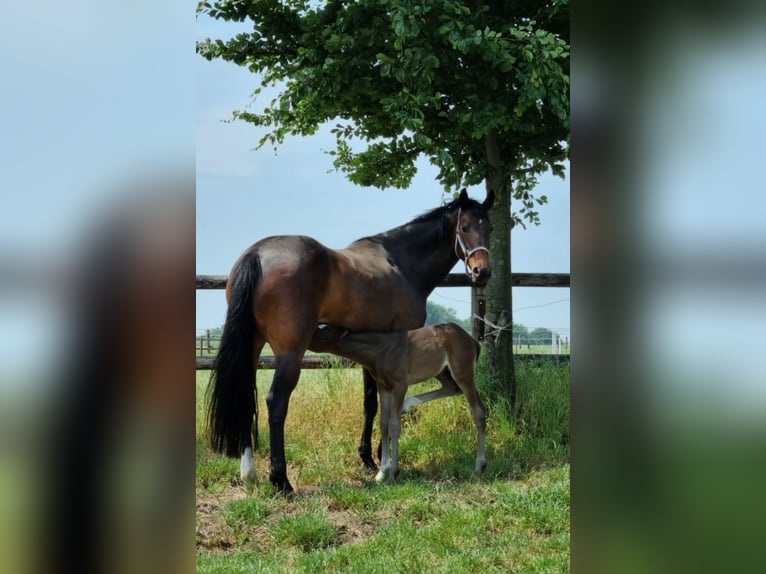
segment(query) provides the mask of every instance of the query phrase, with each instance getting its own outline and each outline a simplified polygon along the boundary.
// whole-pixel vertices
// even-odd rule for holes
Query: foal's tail
[[[261,278],[261,266],[259,257],[256,253],[248,252],[239,259],[230,276],[230,298],[221,341],[209,383],[207,421],[210,443],[213,450],[234,458],[241,456],[250,431],[254,429],[254,447],[258,447],[258,435],[257,388],[255,384],[254,343],[256,327],[252,309],[253,294]]]

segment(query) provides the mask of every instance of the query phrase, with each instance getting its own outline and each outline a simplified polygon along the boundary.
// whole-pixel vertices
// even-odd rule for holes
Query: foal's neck
[[[393,347],[407,345],[407,331],[374,332],[368,331],[366,332],[348,333],[341,338],[324,345],[323,351],[331,352],[352,360],[367,368],[372,368],[379,357],[384,354],[391,351]],[[403,348],[398,351],[403,352]]]

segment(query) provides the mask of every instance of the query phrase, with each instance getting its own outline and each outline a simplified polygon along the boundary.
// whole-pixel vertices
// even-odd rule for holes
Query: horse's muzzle
[[[477,283],[482,284],[487,282],[491,276],[491,267],[472,267],[471,270],[471,279],[473,283]]]

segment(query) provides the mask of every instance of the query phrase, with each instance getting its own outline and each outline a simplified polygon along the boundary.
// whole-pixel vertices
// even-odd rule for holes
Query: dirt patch
[[[326,513],[327,520],[337,529],[338,533],[333,541],[333,545],[338,546],[358,543],[368,538],[377,528],[377,524],[362,520],[356,513],[346,510],[328,510]]]
[[[198,551],[206,552],[229,549],[237,544],[237,537],[233,530],[224,519],[222,510],[225,505],[232,501],[244,498],[247,493],[238,489],[228,489],[224,492],[219,494],[213,494],[203,491],[197,491],[196,502],[196,546]]]
[[[220,552],[244,546],[266,552],[274,543],[273,526],[282,517],[304,513],[311,507],[316,508],[316,498],[323,499],[321,488],[314,485],[304,485],[295,495],[284,498],[275,497],[270,514],[259,526],[247,525],[229,524],[224,517],[224,509],[231,502],[252,497],[253,493],[242,486],[234,486],[216,494],[198,488],[196,504],[196,550],[201,553],[209,553]],[[381,517],[336,507],[327,498],[322,512],[328,522],[336,529],[337,533],[332,543],[333,547],[358,543],[365,540],[380,527]]]

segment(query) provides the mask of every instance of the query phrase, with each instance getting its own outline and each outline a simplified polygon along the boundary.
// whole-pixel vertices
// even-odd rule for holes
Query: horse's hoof
[[[377,474],[375,478],[376,482],[383,483],[386,479],[386,472],[385,474],[383,470],[380,470]]]
[[[284,494],[289,494],[295,491],[287,478],[286,473],[277,472],[271,471],[269,478],[270,482],[274,485],[279,493]]]
[[[256,482],[256,475],[255,468],[251,468],[246,470],[241,470],[240,475],[241,480],[245,482],[254,483]]]
[[[255,464],[252,458],[252,453],[247,453],[241,458],[240,469],[240,477],[243,481],[252,483],[256,481],[256,473]]]
[[[290,495],[295,491],[289,481],[285,479],[284,481],[278,482],[272,481],[272,483],[276,488],[278,493],[284,495]]]
[[[376,464],[372,455],[372,449],[368,446],[360,446],[358,450],[359,455],[364,465],[365,469],[369,470],[374,471],[378,469],[377,464]]]
[[[372,456],[371,450],[364,453],[360,451],[360,457],[364,465],[367,470],[374,471],[378,469],[378,468]]]

